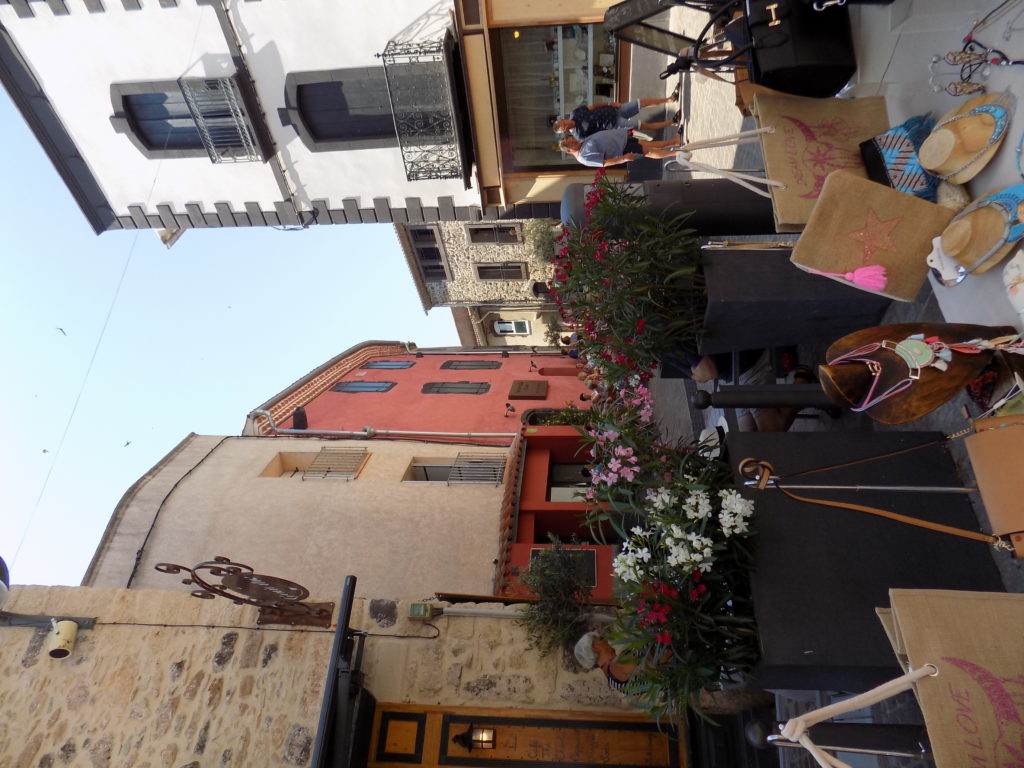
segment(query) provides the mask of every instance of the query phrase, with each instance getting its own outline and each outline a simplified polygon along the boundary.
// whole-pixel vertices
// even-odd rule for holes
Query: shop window
[[[581,170],[576,159],[557,150],[557,137],[551,126],[551,117],[565,117],[579,105],[613,101],[616,79],[616,43],[601,24],[568,24],[504,28],[493,31],[491,41],[499,71],[497,79],[499,114],[506,164],[515,171],[540,171],[556,169]]]

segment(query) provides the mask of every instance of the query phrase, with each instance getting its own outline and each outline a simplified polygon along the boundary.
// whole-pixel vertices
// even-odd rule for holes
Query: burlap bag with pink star
[[[805,229],[791,255],[791,262],[802,269],[901,301],[914,301],[927,276],[926,258],[932,247],[931,240],[942,232],[954,214],[952,210],[844,171],[837,171],[828,175]]]
[[[772,129],[760,136],[767,177],[783,185],[770,188],[776,227],[779,232],[800,231],[808,221],[828,174],[837,170],[846,170],[866,178],[867,174],[860,152],[860,143],[886,131],[890,126],[884,97],[815,99],[774,93],[758,93],[755,97],[754,108],[759,126]]]

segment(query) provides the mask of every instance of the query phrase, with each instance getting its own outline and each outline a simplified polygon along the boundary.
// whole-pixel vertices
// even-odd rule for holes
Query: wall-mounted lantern
[[[482,727],[471,724],[466,731],[453,737],[452,741],[457,744],[470,751],[474,749],[495,749],[495,729],[491,728]]]

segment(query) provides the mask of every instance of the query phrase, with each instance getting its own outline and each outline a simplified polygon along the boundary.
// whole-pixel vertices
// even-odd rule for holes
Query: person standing
[[[641,157],[660,159],[672,157],[678,144],[678,138],[660,141],[647,141],[636,139],[628,129],[611,129],[597,132],[582,142],[571,136],[565,137],[559,144],[560,149],[573,156],[583,165],[593,167],[607,167],[631,161]]]
[[[662,99],[638,99],[623,103],[611,102],[589,105],[582,105],[573,110],[567,119],[556,120],[553,125],[556,132],[570,134],[581,141],[599,131],[620,128],[638,129],[646,132],[659,130],[678,123],[682,113],[677,111],[671,120],[652,122],[642,121],[639,117],[640,110],[649,107],[658,106],[678,100],[678,87],[670,97]]]

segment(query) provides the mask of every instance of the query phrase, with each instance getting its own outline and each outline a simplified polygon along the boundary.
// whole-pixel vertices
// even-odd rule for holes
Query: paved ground
[[[722,136],[749,127],[736,107],[732,86],[696,74],[662,80],[658,76],[672,60],[667,56],[634,47],[630,85],[632,96],[655,97],[668,95],[678,82],[682,83],[682,105],[687,138],[691,140]],[[655,401],[655,413],[664,435],[671,440],[689,440],[706,425],[716,423],[721,414],[713,411],[696,412],[689,403],[695,388],[692,382],[679,379],[657,379],[652,384]],[[942,317],[930,288],[926,285],[917,301],[912,303],[893,302],[882,322],[942,322]],[[896,429],[953,433],[967,425],[961,412],[970,401],[962,395],[925,418]],[[892,429],[877,424],[866,417],[846,411],[836,420],[826,417],[799,420],[793,429],[835,431]],[[723,168],[762,168],[758,150],[720,148],[700,151],[695,159]],[[920,722],[920,713],[912,696],[904,695],[863,714],[877,722]],[[652,22],[692,36],[699,30],[707,15],[678,7]],[[992,551],[1008,592],[1024,592],[1024,562],[1014,560],[1004,553]],[[951,443],[951,451],[965,485],[973,484],[973,477],[962,442]],[[923,763],[919,761],[868,758],[855,760],[858,766],[880,766],[884,768],[906,768]],[[822,361],[825,345],[799,347],[800,361],[813,366]],[[787,768],[813,767],[813,761],[802,752],[787,749],[783,759]],[[980,527],[988,525],[981,505],[974,499]],[[812,708],[815,703],[787,700],[786,706]]]

